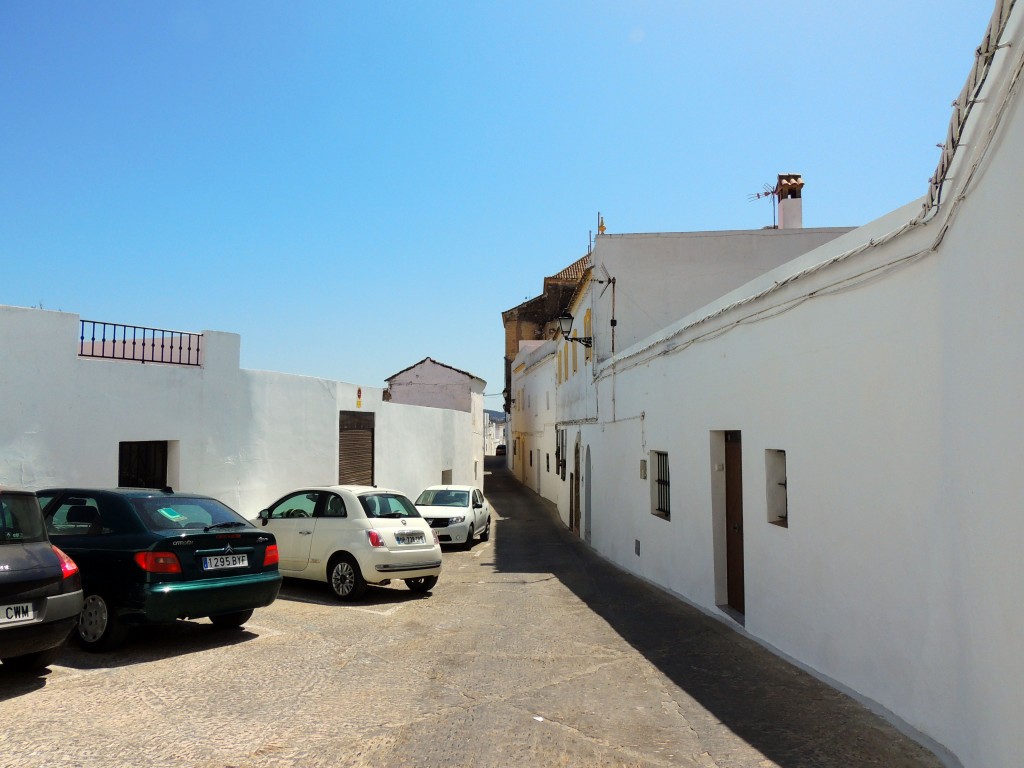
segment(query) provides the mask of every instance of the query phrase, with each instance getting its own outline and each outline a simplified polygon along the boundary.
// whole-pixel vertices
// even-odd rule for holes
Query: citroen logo
[[[224,553],[225,555],[229,555],[233,553],[233,551],[230,545],[231,544],[227,544],[224,549]]]

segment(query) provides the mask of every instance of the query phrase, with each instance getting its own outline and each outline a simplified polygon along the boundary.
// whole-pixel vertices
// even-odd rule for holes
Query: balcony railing
[[[200,350],[202,334],[87,320],[81,320],[81,331],[79,356],[189,366],[201,366]]]

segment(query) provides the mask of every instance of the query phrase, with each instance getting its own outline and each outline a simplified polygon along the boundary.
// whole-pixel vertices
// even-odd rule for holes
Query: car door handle
[[[298,531],[299,535],[310,535],[314,532],[313,531],[307,530],[302,530]]]

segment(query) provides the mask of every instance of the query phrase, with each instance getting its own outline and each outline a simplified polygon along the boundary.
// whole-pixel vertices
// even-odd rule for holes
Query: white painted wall
[[[616,323],[614,330],[616,352],[625,349],[681,317],[760,275],[849,231],[845,228],[767,229],[737,231],[598,235],[592,252],[593,279],[615,278],[614,287],[594,292],[592,301],[598,360],[606,360],[612,353],[612,334],[610,324],[613,298]]]
[[[305,484],[337,483],[339,410],[357,410],[357,385],[316,378],[239,369],[240,336],[204,331],[203,367],[186,367],[81,358],[78,354],[79,317],[75,314],[0,306],[0,483],[33,489],[69,484],[110,487],[117,485],[118,447],[121,441],[161,440],[176,441],[177,468],[168,479],[174,488],[213,495],[249,517],[290,488]],[[376,412],[375,480],[414,496],[427,485],[440,482],[442,469],[452,468],[455,482],[469,483],[482,478],[482,456],[474,474],[474,463],[483,446],[472,413],[382,402],[382,389],[362,386],[361,410]]]
[[[460,371],[427,358],[388,379],[388,391],[391,403],[415,405],[469,412],[476,448],[473,453],[472,471],[469,476],[455,482],[481,486],[483,481],[484,435],[484,397],[485,381],[465,372]]]
[[[556,375],[555,356],[557,342],[550,341],[524,345],[513,363],[512,387],[516,401],[513,405],[511,424],[512,439],[518,442],[513,469],[517,477],[528,487],[551,501],[557,502],[563,484],[557,471],[555,432],[555,379]]]
[[[1024,565],[1023,464],[1024,304],[1017,295],[1024,278],[1021,180],[1024,176],[1024,105],[1009,85],[1024,61],[1023,9],[1016,7],[1006,36],[959,147],[936,218],[887,242],[885,237],[921,210],[915,202],[732,290],[645,337],[632,339],[621,321],[619,340],[633,342],[597,367],[597,381],[581,392],[582,377],[559,386],[559,424],[596,414],[596,422],[579,423],[584,452],[591,451],[594,512],[592,543],[607,558],[726,620],[727,582],[721,472],[723,430],[742,430],[745,629],[756,638],[885,708],[968,768],[1017,767],[1024,752],[1024,661],[1018,648],[1024,633]],[[769,523],[765,451],[786,450],[789,527]],[[671,466],[671,522],[651,514],[652,467],[641,480],[640,464],[654,449],[668,452]],[[774,285],[859,247],[864,250],[771,291]],[[598,349],[610,350],[609,327],[595,321]]]

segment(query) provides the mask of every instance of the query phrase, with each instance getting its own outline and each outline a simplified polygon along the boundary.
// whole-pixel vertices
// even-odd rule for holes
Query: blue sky
[[[242,335],[242,366],[383,386],[385,378],[427,356],[486,378],[488,394],[502,390],[503,311],[540,292],[543,279],[585,253],[600,210],[611,233],[761,228],[773,221],[770,202],[747,200],[781,171],[804,175],[804,226],[860,225],[924,194],[950,115],[994,6],[986,0],[912,0],[850,3],[680,2],[60,2],[2,0],[0,21],[0,304],[68,311],[89,319],[189,331],[220,330]]]

